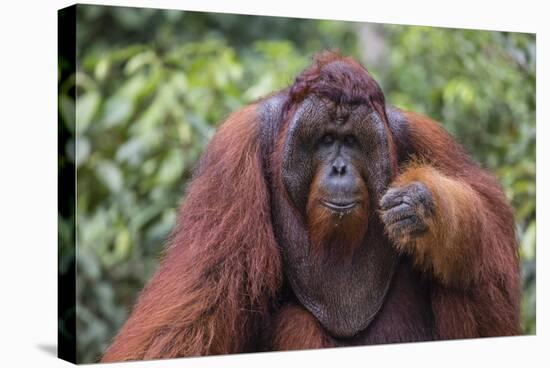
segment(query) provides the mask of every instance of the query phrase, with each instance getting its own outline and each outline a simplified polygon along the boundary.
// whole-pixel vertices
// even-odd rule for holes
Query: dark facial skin
[[[353,133],[347,129],[343,129],[344,125],[337,123],[332,123],[330,127],[318,143],[317,155],[317,159],[320,164],[319,170],[321,177],[318,183],[319,189],[326,197],[321,199],[320,204],[332,211],[337,212],[347,212],[362,202],[366,200],[361,192],[359,183],[362,179],[358,171],[355,167],[353,157],[357,148],[357,141]]]
[[[291,124],[285,147],[283,167],[283,179],[288,193],[295,205],[300,211],[304,211],[308,196],[312,189],[319,190],[324,198],[320,204],[334,211],[347,211],[365,201],[370,201],[371,208],[375,208],[391,178],[391,171],[389,146],[384,125],[380,117],[365,105],[347,106],[339,106],[329,101],[322,100],[316,97],[310,97],[304,101]],[[366,199],[360,191],[361,181],[366,184],[369,195]],[[310,188],[315,175],[321,175],[317,182],[319,188]]]

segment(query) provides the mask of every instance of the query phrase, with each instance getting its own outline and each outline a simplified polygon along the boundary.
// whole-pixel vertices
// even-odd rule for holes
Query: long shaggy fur
[[[407,127],[401,132],[389,124],[386,114],[384,97],[374,80],[358,62],[333,53],[322,55],[283,93],[286,100],[266,147],[260,145],[260,120],[256,105],[249,106],[231,115],[212,140],[189,187],[166,253],[156,273],[141,293],[131,315],[104,355],[103,362],[256,351],[260,349],[294,349],[332,346],[331,340],[316,319],[301,306],[289,304],[279,308],[277,301],[292,292],[283,288],[281,249],[286,245],[277,243],[271,217],[272,205],[269,191],[281,169],[281,149],[288,130],[288,123],[299,103],[312,92],[339,103],[366,103],[381,115],[388,126],[387,134],[397,175],[392,185],[401,186],[414,181],[421,181],[430,189],[435,201],[436,212],[426,234],[418,239],[393,239],[395,247],[412,260],[401,264],[397,277],[407,276],[390,290],[388,299],[362,341],[368,343],[421,340],[432,336],[439,339],[510,335],[519,334],[519,270],[513,215],[504,195],[495,178],[480,168],[438,124],[423,116],[402,111]],[[313,240],[320,244],[332,234],[325,213],[313,213]],[[357,218],[365,221],[361,230],[356,222],[346,227],[346,232],[361,233],[377,209],[365,207]],[[271,336],[269,346],[260,347],[259,342]],[[342,72],[339,64],[351,65]],[[304,231],[297,223],[293,231]],[[422,285],[415,281],[419,273]],[[410,311],[404,318],[404,306]],[[379,196],[384,193],[367,193]]]
[[[180,210],[180,216],[166,254],[157,272],[142,292],[130,317],[103,357],[103,362],[241,352],[253,350],[271,304],[282,281],[280,255],[273,233],[267,190],[261,167],[255,107],[250,106],[232,115],[224,124],[211,142]]]
[[[324,332],[322,327],[318,321],[304,308],[295,304],[289,304],[282,307],[274,321],[271,342],[271,348],[276,351],[295,350],[300,350],[332,347],[336,345],[328,335]]]
[[[439,281],[433,285],[432,306],[436,322],[437,338],[457,338],[514,335],[520,334],[519,311],[520,297],[519,260],[513,213],[500,186],[494,177],[482,169],[468,157],[464,150],[436,123],[421,115],[409,112],[404,115],[410,123],[410,137],[414,150],[425,164],[421,165],[414,161],[403,169],[401,176],[396,179],[397,186],[416,179],[425,183],[436,197],[437,214],[429,232],[426,236],[412,243],[398,242],[398,246],[409,247],[417,264],[426,272],[435,276]]]

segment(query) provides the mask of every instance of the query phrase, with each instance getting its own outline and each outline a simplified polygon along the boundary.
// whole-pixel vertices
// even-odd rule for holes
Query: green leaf
[[[98,162],[95,172],[98,179],[113,193],[120,191],[123,185],[123,176],[119,168],[112,162],[105,160]]]
[[[174,182],[181,177],[184,168],[184,164],[182,152],[178,149],[173,149],[169,151],[167,156],[163,161],[159,170],[157,174],[157,180],[161,183],[169,183]]]
[[[76,137],[76,141],[71,140],[69,143],[72,145],[68,148],[71,155],[74,153],[76,157],[73,157],[75,164],[77,168],[83,165],[89,157],[91,152],[91,146],[90,142],[88,138],[84,136]],[[73,143],[76,142],[76,144]]]
[[[110,128],[118,125],[124,122],[129,118],[131,114],[133,109],[133,105],[131,101],[126,97],[120,96],[113,96],[106,102],[105,109],[103,116],[102,122],[106,128]]]
[[[521,251],[523,258],[529,260],[534,260],[536,253],[536,225],[534,221],[529,224],[529,225],[523,236]]]
[[[118,260],[120,260],[128,256],[131,246],[131,239],[129,231],[125,228],[119,231],[115,239],[114,248],[114,252],[113,257]]]
[[[148,50],[137,54],[129,60],[125,66],[124,71],[125,75],[129,75],[133,74],[145,65],[150,64],[156,61],[156,56],[154,52],[150,50]]]
[[[79,268],[79,272],[83,272],[85,275],[91,279],[97,279],[100,274],[100,268],[97,260],[94,255],[89,250],[80,249],[77,253],[77,259]]]
[[[100,96],[98,92],[93,91],[84,94],[78,97],[76,101],[76,134],[81,135],[85,133],[92,120],[96,113],[100,103]]]
[[[131,100],[135,100],[139,98],[141,94],[148,85],[149,81],[150,81],[150,77],[142,73],[139,73],[134,75],[126,81],[122,86],[117,92],[116,95],[125,97]]]
[[[97,64],[94,73],[97,80],[103,81],[107,77],[111,67],[111,62],[110,58],[102,58]]]
[[[133,166],[141,165],[143,159],[144,145],[143,141],[139,137],[129,140],[120,146],[117,151],[115,157],[118,162],[126,162]]]

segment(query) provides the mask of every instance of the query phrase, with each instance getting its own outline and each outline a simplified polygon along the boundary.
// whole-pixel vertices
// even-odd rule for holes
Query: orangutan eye
[[[334,135],[329,134],[325,134],[321,139],[321,143],[324,145],[330,145],[335,142],[333,141],[335,140],[333,136]]]
[[[349,135],[345,137],[344,142],[346,145],[351,146],[355,145],[357,141],[356,140],[354,136],[350,135]]]

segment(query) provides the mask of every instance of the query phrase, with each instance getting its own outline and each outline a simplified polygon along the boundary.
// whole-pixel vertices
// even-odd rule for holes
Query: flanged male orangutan
[[[157,271],[139,297],[133,312],[103,357],[103,362],[273,350],[302,349],[341,346],[511,335],[519,334],[519,267],[513,213],[496,179],[472,160],[458,143],[437,123],[424,116],[387,106],[380,87],[359,62],[332,52],[319,55],[311,66],[299,75],[292,86],[233,113],[220,128],[201,159],[187,193],[165,255]]]

